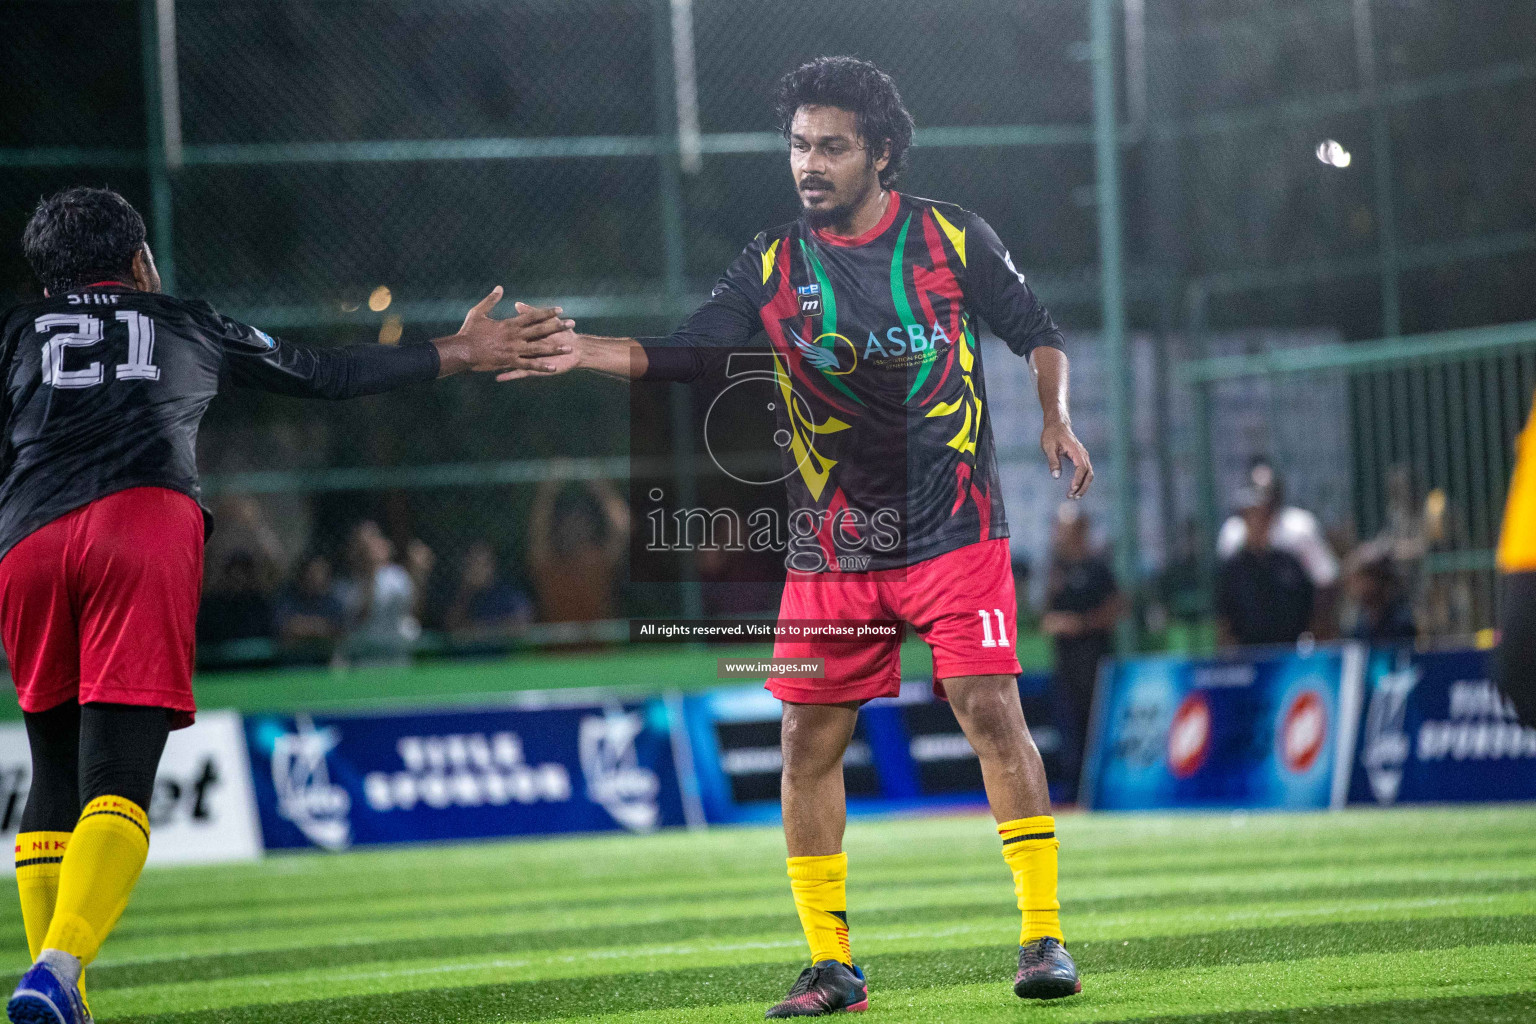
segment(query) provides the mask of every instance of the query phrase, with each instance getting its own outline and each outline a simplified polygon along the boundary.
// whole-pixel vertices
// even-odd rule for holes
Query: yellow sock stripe
[[[1055,839],[1057,834],[1053,831],[1045,832],[1016,835],[1002,840],[1005,846],[1016,843],[1035,840],[1040,840]]]
[[[1026,818],[1018,819],[998,824],[997,830],[1005,845],[1031,839],[1044,839],[1055,838],[1055,826],[1054,817],[1050,815],[1042,815]]]
[[[93,800],[83,808],[80,818],[81,822],[95,816],[108,815],[124,819],[132,823],[143,835],[147,843],[149,836],[149,823],[145,811],[136,804],[123,798],[112,796],[103,796]]]
[[[37,831],[17,834],[15,846],[15,865],[18,871],[27,868],[61,863],[72,832]]]

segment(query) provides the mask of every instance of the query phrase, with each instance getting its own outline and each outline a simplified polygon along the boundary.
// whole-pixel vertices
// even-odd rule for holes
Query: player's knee
[[[796,744],[783,744],[782,777],[784,785],[789,786],[801,782],[816,783],[832,771],[840,769],[843,753],[841,746],[831,743],[803,743]]]
[[[985,677],[966,681],[962,684],[946,683],[946,692],[952,709],[963,727],[982,729],[1000,727],[1006,722],[1013,726],[1017,726],[1020,713],[1016,685],[1012,679],[1005,677]]]
[[[1029,737],[1023,722],[1015,685],[1010,678],[1002,684],[978,681],[950,692],[952,708],[974,750],[984,760],[993,755],[1004,756],[1016,754],[1029,745]]]
[[[825,735],[797,735],[786,729],[782,744],[782,776],[785,786],[801,782],[815,783],[840,767],[845,744],[834,742],[833,738]]]

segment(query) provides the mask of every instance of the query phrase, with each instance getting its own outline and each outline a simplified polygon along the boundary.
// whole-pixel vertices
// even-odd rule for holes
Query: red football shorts
[[[45,711],[70,700],[159,707],[174,710],[173,729],[192,724],[195,710],[191,683],[195,624],[201,589],[204,534],[203,514],[194,499],[166,488],[140,487],[113,493],[72,511],[27,536],[0,560],[0,632],[23,711]]]
[[[899,620],[910,624],[932,649],[935,693],[943,697],[941,680],[972,675],[1017,675],[1021,670],[1016,654],[1016,599],[1007,538],[999,538],[966,546],[904,568],[858,573],[789,574],[782,598],[779,620],[854,622],[876,620]],[[765,686],[778,698],[795,703],[827,704],[899,695],[901,678],[898,638],[851,642],[777,640],[775,658],[824,658],[824,678],[771,677]]]

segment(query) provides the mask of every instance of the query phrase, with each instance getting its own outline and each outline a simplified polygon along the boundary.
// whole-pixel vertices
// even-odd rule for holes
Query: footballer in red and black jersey
[[[1038,346],[1062,347],[1062,335],[991,227],[978,216],[955,205],[893,193],[884,216],[861,237],[842,237],[814,227],[804,218],[758,235],[718,281],[709,300],[669,337],[639,339],[649,359],[648,379],[694,381],[728,353],[741,350],[761,331],[767,337],[784,401],[776,404],[792,513],[815,511],[825,560],[813,570],[838,565],[844,552],[860,551],[872,570],[912,565],[966,545],[1008,536],[977,336],[979,318],[1018,355],[1027,357]]]
[[[163,487],[200,499],[195,453],[198,426],[213,396],[227,387],[250,387],[301,397],[340,399],[386,391],[411,382],[434,380],[440,369],[438,350],[431,344],[313,348],[289,344],[215,312],[211,306],[111,281],[12,308],[0,322],[0,365],[5,365],[5,389],[0,395],[0,557],[38,528],[105,495],[137,487]]]

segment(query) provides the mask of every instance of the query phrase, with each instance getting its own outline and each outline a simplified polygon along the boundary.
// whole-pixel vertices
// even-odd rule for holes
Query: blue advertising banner
[[[1359,647],[1319,648],[1309,653],[1278,652],[1246,660],[1139,659],[1107,665],[1101,675],[1084,793],[1094,809],[1133,810],[1169,808],[1325,808],[1341,803],[1349,752],[1339,750],[1342,738],[1352,739],[1359,706]]]
[[[1512,708],[1490,679],[1490,659],[1485,651],[1464,651],[1415,654],[1406,651],[1374,650],[1366,667],[1366,702],[1349,789],[1350,802],[1383,804],[1435,801],[1503,801],[1536,799],[1536,729],[1521,726]]]
[[[656,700],[573,707],[353,716],[252,716],[244,720],[262,831],[267,849],[316,846],[337,851],[354,845],[622,829],[638,832],[685,823],[665,704]]]
[[[947,703],[936,698],[928,681],[903,682],[900,696],[869,701],[860,711],[855,732],[843,759],[845,784],[850,814],[887,812],[900,809],[981,804],[985,799],[979,763]],[[780,744],[781,703],[759,685],[688,694],[684,699],[686,725],[704,815],[711,824],[778,820],[782,756]],[[1069,791],[1076,778],[1076,765],[1067,763],[1061,732],[1053,724],[1047,692],[1049,676],[1027,673],[1019,678],[1021,701],[1054,790]]]

